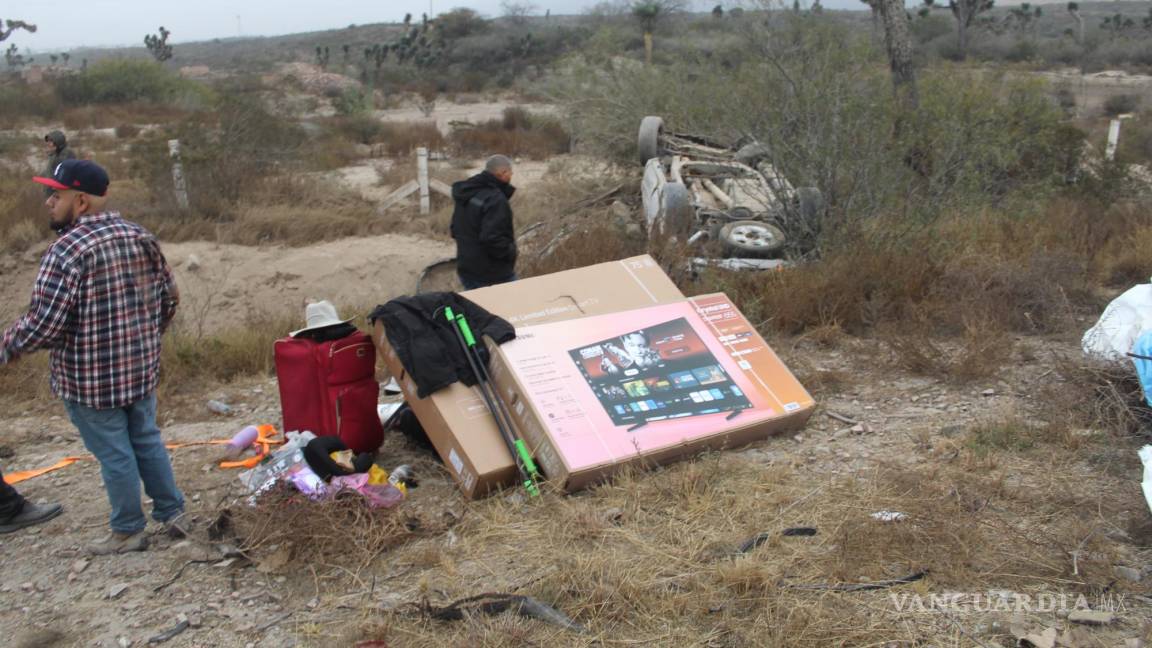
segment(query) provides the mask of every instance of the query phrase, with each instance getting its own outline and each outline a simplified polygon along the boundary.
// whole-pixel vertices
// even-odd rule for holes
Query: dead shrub
[[[560,231],[555,234],[550,243],[540,246],[532,256],[522,255],[518,263],[518,271],[522,277],[536,276],[584,266],[613,261],[645,253],[643,242],[626,238],[621,232],[609,226],[601,224],[595,224],[586,228],[572,232]]]
[[[455,154],[470,157],[483,157],[498,153],[511,156],[543,159],[569,152],[571,139],[558,119],[532,114],[520,107],[510,107],[505,110],[502,118],[485,121],[470,127],[457,127],[450,135],[449,142]]]
[[[1060,358],[1055,361],[1054,370],[1061,381],[1052,384],[1047,390],[1045,401],[1063,403],[1061,414],[1080,426],[1105,430],[1111,434],[1147,436],[1152,425],[1152,411],[1144,399],[1144,392],[1134,371],[1128,363],[1112,364],[1093,361],[1087,358]]]
[[[415,537],[417,529],[425,529],[427,524],[412,511],[399,507],[388,509],[372,509],[358,494],[348,493],[330,500],[312,501],[288,484],[282,483],[258,497],[256,506],[237,505],[229,509],[240,543],[240,549],[255,558],[276,550],[291,552],[291,560],[304,565],[344,566],[357,571],[367,566],[379,556]]]

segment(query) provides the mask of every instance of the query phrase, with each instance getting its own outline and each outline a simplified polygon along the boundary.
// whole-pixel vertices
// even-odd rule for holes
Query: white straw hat
[[[351,322],[354,318],[340,319],[337,313],[335,306],[330,302],[326,300],[307,304],[305,311],[307,327],[290,333],[290,337],[295,337],[304,332],[325,327]]]

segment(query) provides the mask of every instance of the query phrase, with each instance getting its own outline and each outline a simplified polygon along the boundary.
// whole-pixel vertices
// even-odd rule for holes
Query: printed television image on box
[[[570,350],[569,354],[616,426],[637,426],[645,423],[725,412],[737,413],[752,408],[752,404],[684,317],[624,333],[597,343]]]

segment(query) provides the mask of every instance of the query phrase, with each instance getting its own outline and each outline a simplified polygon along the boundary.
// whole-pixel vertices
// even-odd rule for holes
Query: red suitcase
[[[383,428],[377,413],[379,386],[375,376],[375,348],[369,336],[360,331],[341,339],[320,343],[300,338],[285,338],[275,342],[274,353],[285,431],[310,431],[319,436],[337,436],[355,452],[375,452],[383,441]]]

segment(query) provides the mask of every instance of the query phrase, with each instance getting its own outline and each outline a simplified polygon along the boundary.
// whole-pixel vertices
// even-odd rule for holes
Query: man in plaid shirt
[[[146,520],[141,503],[140,483],[153,502],[153,517],[175,535],[183,534],[178,518],[183,514],[184,500],[174,478],[170,460],[155,420],[162,334],[172,320],[178,303],[178,292],[169,267],[153,234],[104,208],[109,180],[103,168],[88,160],[67,160],[57,165],[51,178],[38,177],[33,180],[54,190],[47,200],[51,226],[59,235],[41,261],[28,312],[4,332],[0,344],[0,365],[38,349],[50,349],[51,388],[63,401],[86,446],[98,460],[111,508],[109,536],[88,548],[95,555],[144,550],[147,546]]]

